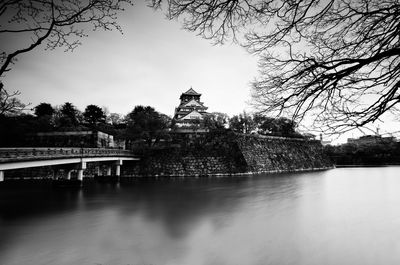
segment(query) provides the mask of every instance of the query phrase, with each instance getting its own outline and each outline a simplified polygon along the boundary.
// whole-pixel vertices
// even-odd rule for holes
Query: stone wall
[[[323,153],[322,146],[319,141],[309,141],[301,139],[294,139],[278,137],[265,137],[257,135],[247,135],[228,133],[229,134],[215,135],[204,139],[196,145],[177,148],[165,148],[157,150],[151,150],[143,154],[141,161],[131,166],[124,166],[122,174],[128,176],[196,176],[219,175],[229,175],[249,173],[274,172],[285,172],[305,170],[314,170],[332,167],[332,164],[327,156]]]
[[[168,147],[143,151],[141,161],[125,161],[122,167],[122,176],[193,176],[228,175],[269,172],[286,172],[329,168],[333,166],[329,159],[323,152],[322,146],[319,141],[310,141],[297,139],[228,133],[208,134],[201,137],[195,142],[182,141],[182,144]],[[57,177],[65,177],[68,171],[64,164],[58,167],[42,167],[13,170],[8,170],[4,176],[9,179],[53,178],[56,171]],[[85,176],[94,176],[97,172],[97,167],[101,164],[102,175],[106,173],[106,163],[88,163],[85,172]]]
[[[247,135],[237,135],[237,142],[246,162],[248,172],[284,172],[321,169],[333,167],[333,165],[327,156],[323,151],[323,147],[319,141],[278,137]]]

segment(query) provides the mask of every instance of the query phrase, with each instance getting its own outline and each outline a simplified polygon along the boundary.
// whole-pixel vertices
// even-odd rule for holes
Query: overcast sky
[[[223,46],[213,46],[211,42],[184,30],[179,22],[166,20],[164,14],[146,7],[140,0],[135,5],[120,15],[119,22],[123,29],[123,35],[116,31],[110,32],[98,31],[89,33],[89,37],[82,40],[83,44],[72,52],[65,52],[61,49],[46,52],[43,46],[21,56],[2,81],[8,90],[19,90],[21,100],[33,107],[42,102],[47,102],[58,106],[69,101],[82,110],[89,104],[108,107],[109,111],[125,115],[137,105],[148,105],[165,114],[172,116],[175,108],[179,103],[179,95],[191,87],[202,95],[201,99],[210,112],[224,112],[231,116],[244,110],[252,111],[246,103],[250,100],[250,81],[257,76],[257,59],[237,45],[228,43]],[[388,126],[384,124],[380,125],[382,133],[400,130],[399,121]],[[341,143],[347,138],[362,135],[356,131],[341,137]],[[0,40],[0,46],[5,44],[4,40]],[[8,45],[16,45],[8,40]]]
[[[179,22],[166,20],[162,12],[155,12],[139,1],[120,16],[119,23],[123,29],[123,35],[116,31],[110,32],[98,31],[89,33],[89,37],[82,40],[84,44],[71,53],[62,50],[46,51],[41,47],[20,57],[4,80],[7,89],[20,91],[23,102],[31,102],[33,107],[41,102],[47,102],[57,106],[69,100],[82,110],[89,104],[107,106],[110,112],[126,114],[133,109],[135,105],[149,105],[161,112],[172,116],[179,101],[179,95],[191,87],[203,95],[201,99],[211,111],[225,112],[231,115],[239,113],[247,107],[245,103],[249,98],[249,82],[257,75],[256,59],[250,55],[242,48],[236,45],[213,46],[210,41],[202,39],[193,33],[182,30]]]

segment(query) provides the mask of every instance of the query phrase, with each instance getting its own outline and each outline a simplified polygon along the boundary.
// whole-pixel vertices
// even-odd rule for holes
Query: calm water
[[[77,191],[67,190],[57,191],[45,185],[38,185],[4,189],[0,189],[0,265],[68,264],[141,265],[213,265],[316,264],[348,264],[355,265],[400,264],[400,167],[356,168],[337,169],[321,172],[233,178],[181,179],[148,180],[119,185],[93,184]]]

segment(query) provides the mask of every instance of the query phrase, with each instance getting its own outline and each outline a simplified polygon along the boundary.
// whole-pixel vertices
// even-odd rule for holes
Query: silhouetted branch
[[[25,47],[17,48],[12,51],[2,51],[0,54],[0,77],[9,70],[10,65],[14,63],[17,56],[30,51],[45,42],[47,49],[53,49],[57,47],[63,47],[67,50],[72,50],[82,43],[79,39],[86,36],[84,28],[79,26],[85,24],[90,24],[94,30],[100,29],[107,30],[115,29],[121,31],[120,27],[116,22],[118,12],[123,10],[124,5],[132,4],[131,0],[90,0],[86,1],[74,0],[9,0],[0,4],[0,37],[6,39],[11,36],[20,36],[27,41]]]
[[[331,0],[327,1],[317,0],[297,0],[293,1],[275,0],[228,0],[224,1],[176,0],[166,1],[168,18],[183,17],[184,28],[221,43],[231,36],[251,53],[258,55],[260,59],[259,65],[260,75],[252,84],[254,105],[261,111],[273,115],[281,115],[290,116],[297,121],[307,118],[313,120],[315,127],[336,132],[340,132],[367,125],[380,119],[384,113],[394,110],[400,101],[399,87],[400,77],[400,5],[399,1],[377,0]],[[163,8],[163,0],[154,0],[152,7]],[[240,30],[245,30],[246,34],[238,35]]]
[[[20,93],[21,92],[17,91],[10,93],[5,90],[3,85],[4,84],[0,83],[0,116],[12,115],[21,113],[24,109],[25,110],[27,105],[23,104],[18,98],[16,98]]]

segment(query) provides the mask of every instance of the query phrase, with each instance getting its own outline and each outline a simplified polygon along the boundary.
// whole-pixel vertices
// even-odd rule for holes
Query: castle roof
[[[193,95],[200,96],[202,95],[196,92],[196,91],[191,88],[190,89],[183,93],[182,93],[181,97],[183,95]]]
[[[194,115],[195,116],[197,117],[195,118],[199,118],[203,116],[204,115],[199,112],[195,110],[193,110],[185,116],[180,118],[179,120],[188,120],[186,119],[192,120]]]
[[[178,106],[181,107],[189,107],[194,106],[202,108],[207,108],[203,105],[205,104],[202,102],[197,101],[192,99],[193,100],[191,100],[187,102],[183,102]]]

